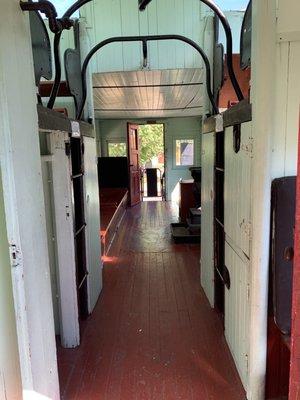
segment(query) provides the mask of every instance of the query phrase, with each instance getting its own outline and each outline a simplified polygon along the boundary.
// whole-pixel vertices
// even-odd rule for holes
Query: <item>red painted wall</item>
[[[297,189],[296,215],[295,230],[295,251],[294,268],[293,295],[292,318],[291,354],[290,386],[289,400],[300,400],[300,119],[299,121],[299,139],[298,147],[299,151],[298,156],[298,166]]]
[[[245,98],[249,97],[251,69],[241,70],[240,65],[240,54],[233,54],[233,64],[236,75],[242,91]],[[225,79],[223,87],[220,92],[219,101],[219,108],[228,108],[228,102],[237,102],[238,100],[237,98],[229,77],[227,68],[226,57],[225,59],[224,77]]]

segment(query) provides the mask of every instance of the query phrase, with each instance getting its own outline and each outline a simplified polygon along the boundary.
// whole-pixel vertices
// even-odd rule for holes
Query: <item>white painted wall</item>
[[[0,137],[1,145],[0,152],[8,241],[16,246],[17,254],[16,266],[13,270],[13,281],[14,295],[23,386],[25,398],[32,398],[33,394],[45,396],[53,400],[59,399],[59,387],[57,370],[56,351],[50,281],[50,275],[48,255],[43,192],[37,118],[35,88],[31,47],[28,14],[21,11],[18,0],[1,0],[0,29]]]
[[[248,257],[250,257],[251,216],[251,172],[252,150],[252,137],[251,122],[242,124],[241,131],[241,147],[239,152],[235,153],[233,146],[233,127],[226,128],[225,133],[225,171],[224,194],[224,227],[226,236],[232,240],[237,251],[242,251]]]
[[[201,31],[204,24],[199,23],[202,17],[201,8],[201,3],[197,1],[188,2],[183,0],[176,0],[152,1],[145,12],[139,12],[137,0],[114,0],[110,1],[102,0],[96,0],[83,7],[80,13],[82,17],[86,18],[87,23],[91,30],[92,45],[100,41],[113,36],[168,34],[173,33],[184,35],[201,44],[203,37]],[[201,61],[197,53],[186,45],[178,42],[155,43],[149,43],[149,61],[151,69],[190,68],[202,65]],[[142,58],[141,45],[137,43],[125,44],[116,43],[109,46],[96,56],[93,65],[93,72],[132,70],[139,70],[142,66]]]
[[[85,205],[86,233],[87,269],[89,271],[88,280],[88,304],[89,312],[92,312],[96,304],[102,289],[102,265],[101,256],[100,233],[100,215],[99,192],[98,179],[96,143],[95,138],[85,137],[83,138],[84,148],[84,175]]]
[[[201,284],[212,307],[214,307],[214,195],[214,175],[215,153],[215,135],[214,132],[202,135],[202,143],[201,162],[202,170],[201,193],[201,256],[200,260],[201,268]]]
[[[22,387],[19,357],[17,336],[12,284],[11,268],[11,264],[9,256],[9,246],[7,237],[3,194],[1,172],[0,167],[0,277],[1,275],[0,284],[0,333],[0,397],[1,400],[19,400],[22,396]]]
[[[165,128],[166,176],[166,183],[168,200],[175,199],[178,197],[179,184],[178,183],[180,179],[191,179],[191,175],[188,167],[176,167],[175,160],[175,139],[195,139],[195,166],[200,166],[201,138],[201,118],[191,117],[186,118],[173,118],[158,120],[155,121],[158,123],[163,123]],[[102,121],[98,121],[97,128],[98,153],[103,156],[107,156],[107,141],[111,139],[122,139],[127,142],[127,121],[123,120],[104,120]],[[147,123],[148,121],[136,120],[134,121],[129,121],[139,124]]]
[[[250,289],[249,268],[251,257],[250,253],[251,241],[251,180],[252,156],[252,123],[248,122],[241,125],[241,143],[239,152],[235,153],[233,146],[233,127],[226,128],[225,133],[225,171],[224,194],[224,227],[226,244],[225,245],[225,264],[229,271],[231,284],[229,289],[225,287],[225,335],[245,389],[247,392],[249,383],[249,350],[250,334],[249,330],[250,310]]]
[[[240,152],[236,155],[232,150],[232,128],[226,129],[225,156],[225,219],[226,243],[226,264],[230,271],[233,287],[226,294],[225,331],[228,342],[247,392],[247,399],[256,400],[264,399],[266,360],[268,292],[270,218],[271,183],[273,178],[296,174],[298,124],[300,97],[300,27],[298,19],[300,4],[297,0],[280,0],[276,3],[272,0],[253,0],[253,15],[252,84],[251,99],[253,107],[253,122],[242,125],[242,144]],[[202,207],[202,221],[209,217],[209,211]],[[209,189],[209,180],[205,184],[205,178],[202,182],[204,194]],[[205,231],[202,240],[202,249],[208,244]],[[206,261],[205,269],[210,265],[210,261]],[[209,294],[210,288],[205,290]]]
[[[230,276],[230,289],[225,288],[225,336],[236,365],[238,371],[246,392],[248,390],[249,378],[249,309],[250,303],[249,280],[249,260],[236,252],[234,248],[234,243],[229,244],[226,240],[225,247],[225,265],[227,266]]]
[[[48,249],[50,269],[52,296],[53,310],[55,326],[55,334],[58,335],[60,334],[60,325],[59,302],[59,293],[57,280],[58,272],[57,248],[56,243],[56,234],[54,213],[55,213],[54,207],[53,186],[52,167],[52,163],[53,157],[50,155],[43,155],[41,158],[42,169],[42,173],[44,196],[45,204],[46,224],[48,244]],[[44,133],[41,135],[46,136],[46,134]]]
[[[54,207],[55,239],[57,255],[57,282],[59,299],[58,303],[60,322],[60,335],[62,346],[68,348],[77,347],[80,343],[80,339],[77,285],[76,276],[76,262],[74,234],[75,230],[73,200],[73,184],[71,178],[72,173],[70,156],[66,156],[66,143],[70,143],[69,135],[65,132],[52,132],[48,136],[50,152],[52,156],[52,160],[51,164],[52,170],[53,191]]]
[[[264,398],[266,360],[268,289],[269,246],[271,182],[273,178],[296,174],[298,124],[300,97],[300,29],[298,17],[300,12],[300,3],[296,0],[279,0],[277,3],[271,0],[261,1],[253,0],[252,81],[251,99],[253,106],[253,123],[252,127],[253,139],[252,198],[251,208],[252,220],[252,236],[250,274],[250,297],[251,301],[250,328],[249,379],[248,399],[259,400]]]

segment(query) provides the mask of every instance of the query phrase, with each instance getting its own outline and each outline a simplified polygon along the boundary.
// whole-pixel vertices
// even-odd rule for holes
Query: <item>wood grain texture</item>
[[[170,399],[225,400],[241,400],[246,398],[224,337],[220,318],[212,311],[199,284],[199,245],[173,245],[170,236],[169,223],[177,218],[178,210],[171,207],[169,203],[147,202],[127,211],[126,215],[104,267],[104,290],[93,314],[85,324],[81,345],[78,349],[66,350],[59,347],[58,352],[62,399],[69,400],[103,399],[110,400]]]

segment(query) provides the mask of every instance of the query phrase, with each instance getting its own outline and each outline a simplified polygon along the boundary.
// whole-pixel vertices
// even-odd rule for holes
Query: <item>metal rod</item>
[[[109,44],[117,42],[141,42],[171,40],[178,40],[186,43],[193,47],[201,56],[204,62],[206,70],[206,79],[207,93],[213,108],[214,113],[218,114],[219,110],[215,102],[211,85],[211,72],[209,59],[201,47],[197,43],[190,39],[180,35],[154,35],[150,36],[135,36],[115,37],[109,38],[99,43],[93,47],[86,57],[83,63],[81,75],[82,75],[82,79],[83,93],[82,100],[79,106],[78,111],[76,118],[81,119],[85,104],[87,95],[86,71],[89,63],[91,59],[96,52],[104,47]]]
[[[20,1],[20,6],[23,11],[39,11],[44,14],[45,14],[49,21],[49,27],[52,32],[55,33],[61,32],[63,28],[61,23],[57,18],[57,14],[55,6],[49,1],[47,0],[40,0],[37,2],[31,2],[33,1],[26,2]]]
[[[79,174],[72,175],[71,178],[73,180],[79,178],[83,176],[83,173],[79,173]]]
[[[177,111],[195,109],[201,108],[204,106],[200,105],[198,106],[193,106],[189,107],[185,106],[184,107],[166,108],[160,108],[146,109],[148,108],[140,109],[110,109],[106,108],[99,109],[95,108],[95,111],[115,112],[141,112],[160,111]]]
[[[96,89],[129,89],[144,88],[148,88],[169,87],[176,87],[195,86],[199,86],[203,85],[203,82],[190,82],[186,83],[161,84],[137,85],[118,85],[114,86],[110,85],[94,85],[93,88]]]
[[[89,273],[86,269],[85,274],[80,283],[78,286],[78,289],[79,291],[85,282],[89,274]]]
[[[55,33],[54,42],[54,50],[55,72],[55,77],[52,88],[49,100],[47,106],[48,108],[52,109],[55,103],[56,98],[59,90],[61,78],[61,71],[60,48],[60,43],[62,31]],[[68,19],[80,8],[87,3],[92,0],[78,0],[63,14],[62,20]]]
[[[75,233],[75,237],[76,237],[86,228],[87,224],[85,222]]]
[[[226,38],[227,66],[230,79],[239,101],[243,100],[244,96],[241,89],[235,74],[233,66],[233,47],[232,32],[228,21],[225,15],[219,7],[211,0],[199,0],[206,5],[212,10],[213,10],[220,20],[223,26],[225,32]],[[139,9],[141,11],[145,10],[148,5],[152,0],[144,0],[140,2]]]

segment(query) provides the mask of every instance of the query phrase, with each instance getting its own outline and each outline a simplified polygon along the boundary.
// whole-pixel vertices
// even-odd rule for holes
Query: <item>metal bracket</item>
[[[73,22],[68,18],[58,19],[57,12],[55,6],[51,2],[47,0],[40,0],[36,2],[30,1],[26,2],[20,1],[20,8],[24,11],[38,11],[46,15],[49,21],[49,26],[50,30],[54,33],[60,33],[64,29],[71,29]]]
[[[223,279],[224,283],[228,290],[230,290],[231,284],[230,273],[227,267],[224,264],[223,275]]]
[[[240,151],[241,145],[241,124],[238,124],[233,126],[233,146],[235,153],[238,153]]]
[[[68,86],[71,94],[74,100],[76,113],[78,112],[78,108],[82,101],[82,89],[81,66],[80,38],[80,29],[78,20],[76,20],[74,24],[74,37],[75,49],[67,49],[64,54],[65,72]]]
[[[143,55],[143,68],[146,68],[148,64],[148,52],[147,41],[143,41],[142,45]]]

